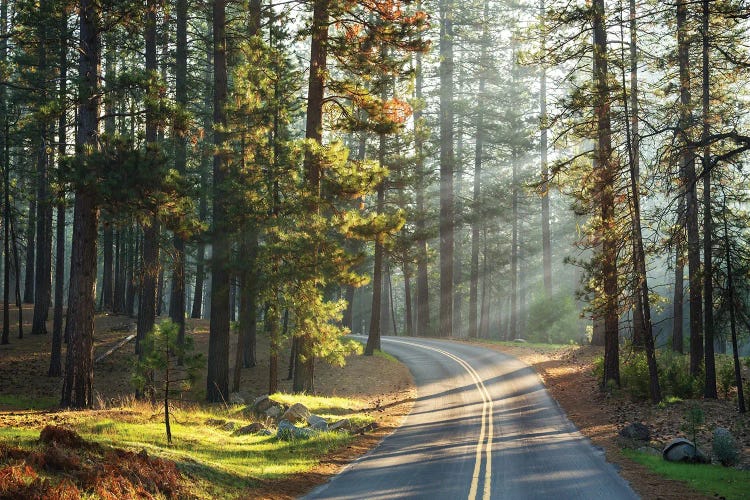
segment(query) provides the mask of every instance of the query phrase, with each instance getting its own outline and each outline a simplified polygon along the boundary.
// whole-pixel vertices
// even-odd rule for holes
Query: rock
[[[710,463],[710,461],[700,449],[696,448],[694,444],[688,440],[683,438],[676,438],[668,443],[662,452],[663,458],[668,461],[675,462],[704,463]]]
[[[252,406],[253,410],[259,413],[265,412],[269,408],[274,405],[274,402],[270,399],[269,395],[262,395],[254,400]]]
[[[527,340],[526,340],[522,338],[516,338],[512,340],[512,342],[523,343],[527,343]]]
[[[349,431],[353,428],[351,422],[348,418],[344,418],[328,426],[328,431]]]
[[[224,425],[226,422],[226,420],[222,419],[208,418],[205,422],[206,425],[214,427],[218,427]]]
[[[233,405],[245,405],[246,403],[245,399],[244,399],[240,393],[231,393],[229,396],[229,403]]]
[[[235,428],[235,423],[230,421],[231,422],[226,422],[222,427],[223,430],[229,431],[233,431]]]
[[[296,403],[285,411],[283,415],[281,416],[281,420],[287,420],[290,422],[295,423],[299,421],[305,421],[311,414],[307,407],[300,403]]]
[[[283,409],[280,405],[275,405],[265,410],[265,415],[269,417],[274,419],[278,419],[282,414],[283,413]]]
[[[320,431],[325,431],[329,430],[329,426],[326,420],[319,416],[315,415],[311,415],[306,419],[309,427],[310,428]]]
[[[232,435],[237,436],[247,435],[252,434],[256,434],[265,428],[262,423],[257,422],[242,427],[234,431]]]
[[[628,425],[622,429],[619,433],[620,436],[641,441],[649,441],[651,436],[649,428],[643,424],[639,422],[635,422]]]
[[[311,429],[297,427],[287,420],[280,420],[278,427],[276,437],[281,440],[287,441],[295,439],[303,439],[308,438],[314,435],[315,431]]]
[[[273,435],[273,432],[268,429],[261,429],[257,434],[261,436],[269,436]]]
[[[659,450],[649,446],[645,446],[641,447],[636,450],[637,452],[649,455],[656,456],[660,455],[661,453]]]

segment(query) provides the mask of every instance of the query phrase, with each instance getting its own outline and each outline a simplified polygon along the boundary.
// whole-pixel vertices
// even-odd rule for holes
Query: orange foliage
[[[397,98],[392,98],[384,102],[383,111],[388,120],[394,123],[403,124],[412,114],[412,108],[407,102]]]

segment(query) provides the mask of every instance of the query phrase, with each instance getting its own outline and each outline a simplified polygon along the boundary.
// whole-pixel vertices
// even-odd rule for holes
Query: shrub
[[[724,466],[731,466],[736,464],[739,459],[739,451],[736,441],[728,430],[720,428],[715,428],[713,435],[713,442],[712,447],[715,458]]]
[[[583,334],[583,329],[580,323],[579,314],[572,294],[565,291],[560,291],[547,298],[545,293],[536,293],[529,306],[529,317],[527,323],[526,335],[529,340],[536,342],[544,342],[565,344],[578,342]]]
[[[682,355],[673,353],[669,351],[659,358],[660,371],[663,375],[661,381],[665,393],[684,399],[691,399],[702,394],[703,383],[702,376],[694,377],[690,375],[687,357]]]
[[[643,351],[632,351],[623,361],[621,365],[621,382],[623,387],[634,397],[641,399],[646,399],[650,396],[649,381],[649,373],[646,355]]]
[[[717,380],[719,387],[725,398],[729,398],[729,393],[733,387],[736,387],[736,382],[735,378],[733,361],[731,361],[724,359],[718,364],[717,371]]]

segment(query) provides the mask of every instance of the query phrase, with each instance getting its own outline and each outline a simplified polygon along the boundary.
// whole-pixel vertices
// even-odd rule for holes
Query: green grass
[[[375,350],[374,355],[375,353],[375,356],[383,358],[388,360],[392,362],[398,362],[396,358],[393,356],[381,350]]]
[[[505,341],[489,339],[480,339],[478,340],[470,340],[470,342],[491,344],[504,346],[521,347],[525,347],[537,349],[547,352],[552,352],[565,347],[570,347],[570,344],[555,344],[531,342]]]
[[[59,403],[59,399],[51,397],[42,397],[40,396],[34,397],[18,395],[5,394],[7,395],[0,395],[0,409],[5,408],[14,409],[40,410],[53,408]]]
[[[191,493],[201,498],[244,498],[253,492],[248,490],[259,480],[281,480],[312,469],[324,455],[348,445],[353,438],[346,433],[324,432],[307,439],[287,441],[276,440],[275,435],[268,436],[258,435],[232,436],[232,431],[223,429],[222,422],[233,422],[236,428],[250,423],[252,419],[238,408],[197,407],[172,409],[172,425],[173,445],[167,445],[161,408],[137,404],[130,408],[73,414],[67,423],[85,439],[104,445],[136,451],[145,450],[151,455],[174,460],[182,472],[189,477],[188,483]],[[371,422],[372,418],[361,411],[367,406],[363,401],[341,398],[328,398],[304,395],[275,394],[272,399],[287,404],[302,402],[313,412],[332,421],[346,416],[358,425]],[[0,428],[0,442],[28,449],[38,446],[39,429],[15,428]],[[206,422],[213,419],[211,426]]]
[[[750,489],[750,471],[743,471],[718,465],[694,464],[687,464],[668,462],[661,457],[646,454],[631,450],[623,450],[624,454],[633,460],[646,466],[659,475],[686,483],[692,488],[710,496],[724,497],[728,500],[746,498]]]

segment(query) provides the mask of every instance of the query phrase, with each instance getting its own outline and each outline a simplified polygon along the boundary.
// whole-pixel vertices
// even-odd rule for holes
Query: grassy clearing
[[[95,411],[66,413],[63,421],[85,439],[105,446],[135,451],[145,450],[148,455],[173,460],[187,478],[186,486],[191,494],[201,498],[224,498],[247,497],[249,489],[259,481],[284,479],[310,470],[316,466],[324,455],[347,446],[353,438],[349,434],[336,432],[324,432],[307,439],[288,441],[277,440],[275,435],[256,435],[232,436],[233,430],[250,423],[256,418],[239,407],[177,407],[172,410],[173,445],[167,445],[161,408],[137,403],[130,406]],[[272,399],[288,405],[298,402],[305,404],[312,412],[332,421],[346,417],[358,424],[372,422],[373,418],[364,413],[368,403],[353,399],[275,394]],[[29,450],[38,448],[39,428],[0,428],[0,443]]]
[[[521,341],[505,341],[489,339],[480,339],[474,342],[485,344],[491,344],[509,347],[523,347],[540,350],[544,352],[553,352],[563,348],[570,347],[570,344],[557,344],[541,343]],[[471,342],[473,341],[469,340],[467,341]]]
[[[744,471],[717,465],[693,464],[683,464],[664,461],[661,456],[654,456],[631,450],[623,450],[624,454],[633,460],[646,466],[654,472],[665,477],[683,482],[693,488],[710,496],[725,498],[729,500],[747,498],[750,485],[750,471]]]

